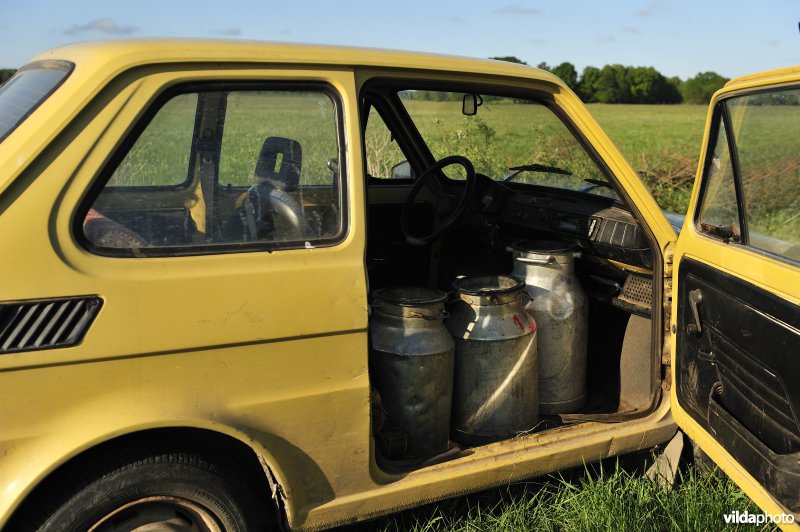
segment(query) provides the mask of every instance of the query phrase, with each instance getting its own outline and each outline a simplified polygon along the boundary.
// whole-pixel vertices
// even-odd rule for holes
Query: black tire
[[[212,461],[198,454],[186,453],[157,453],[146,456],[109,461],[87,474],[84,480],[72,484],[72,488],[61,485],[62,502],[54,501],[52,509],[35,528],[41,532],[129,531],[145,524],[162,525],[147,530],[252,531],[271,529],[268,519],[269,513],[263,504],[264,497],[254,493],[253,486],[238,475],[235,468],[218,461]]]

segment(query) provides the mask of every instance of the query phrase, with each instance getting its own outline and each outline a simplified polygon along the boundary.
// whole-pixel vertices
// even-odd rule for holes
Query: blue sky
[[[531,64],[570,61],[578,68],[616,63],[638,66],[653,66],[667,76],[692,77],[698,72],[712,70],[729,77],[800,63],[800,1],[796,0],[607,0],[471,2],[467,0],[338,1],[302,0],[271,1],[225,0],[218,1],[152,0],[66,0],[47,2],[34,0],[0,0],[0,67],[18,67],[40,51],[71,42],[86,40],[151,37],[191,37],[263,40],[339,44],[424,51],[482,57],[513,54]]]

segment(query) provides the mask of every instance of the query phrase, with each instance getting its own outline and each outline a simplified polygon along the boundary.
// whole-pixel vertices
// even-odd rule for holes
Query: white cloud
[[[510,15],[525,16],[539,15],[542,12],[539,10],[534,8],[526,7],[518,3],[514,3],[503,6],[497,9],[492,12],[494,14]]]
[[[666,4],[660,0],[653,0],[647,4],[644,8],[635,12],[634,15],[642,17],[647,17],[662,11],[666,11],[668,8]]]
[[[465,22],[463,18],[456,16],[449,15],[451,16],[446,16],[445,15],[444,20],[451,23],[460,24],[465,24]]]
[[[242,30],[239,28],[227,28],[225,29],[212,30],[211,33],[220,35],[229,36],[238,36],[242,35]]]
[[[138,31],[137,27],[128,25],[120,26],[110,19],[106,18],[101,18],[90,21],[82,25],[75,24],[70,28],[64,31],[64,34],[75,36],[88,32],[98,32],[116,35],[129,35]]]

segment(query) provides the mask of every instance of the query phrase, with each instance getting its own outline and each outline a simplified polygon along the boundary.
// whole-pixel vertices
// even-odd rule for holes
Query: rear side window
[[[189,163],[197,105],[197,94],[183,94],[172,99],[163,106],[140,136],[114,172],[107,186],[112,187],[118,186],[122,187],[178,185],[184,184],[188,181]]]
[[[134,128],[136,137],[126,141],[106,171],[107,179],[75,226],[90,249],[100,254],[130,256],[160,256],[315,247],[336,244],[344,234],[342,149],[340,105],[337,96],[328,86],[319,84],[255,86],[228,84],[179,89],[157,102],[145,115],[145,121]]]
[[[47,61],[29,64],[18,71],[0,88],[0,142],[4,139],[28,116],[64,81],[71,71],[72,65],[66,62]]]
[[[698,218],[698,229],[708,235],[739,243],[800,262],[800,89],[761,91],[760,92],[731,98],[718,104],[714,120],[717,130],[716,140],[710,148],[705,170],[704,183]]]

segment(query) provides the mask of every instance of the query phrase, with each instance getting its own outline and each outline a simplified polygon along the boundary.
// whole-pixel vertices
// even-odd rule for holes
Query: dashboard
[[[610,198],[563,190],[548,189],[541,187],[512,188],[496,182],[490,185],[484,181],[479,189],[478,211],[491,216],[495,222],[508,231],[514,233],[535,231],[553,234],[566,238],[580,241],[583,248],[592,255],[634,266],[650,268],[652,259],[648,243],[642,229],[630,212]]]

